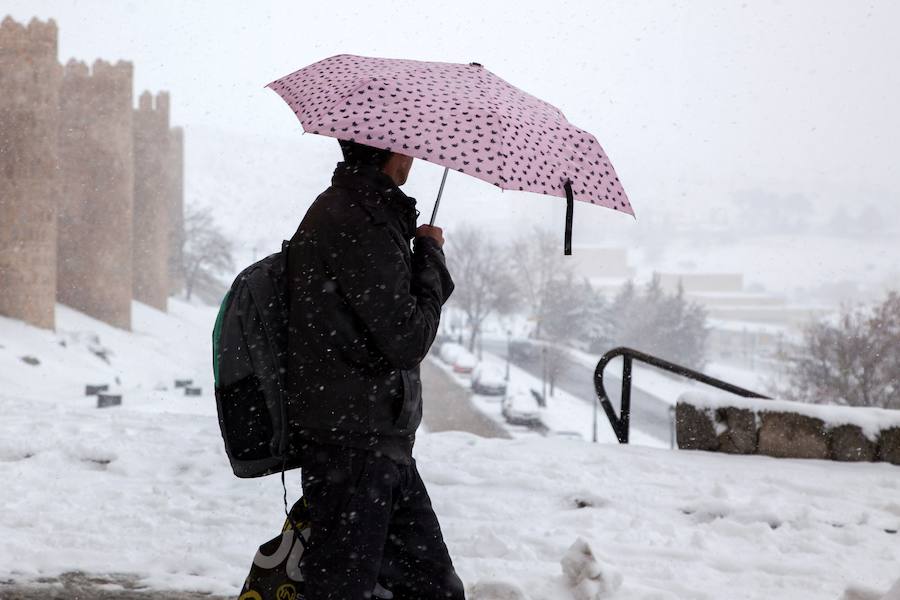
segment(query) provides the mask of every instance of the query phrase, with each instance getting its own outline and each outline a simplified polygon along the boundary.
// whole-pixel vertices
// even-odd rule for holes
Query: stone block
[[[759,432],[758,443],[758,453],[779,458],[798,458],[825,459],[829,457],[828,437],[822,420],[813,417],[783,412],[762,412],[761,416],[762,422]]]
[[[734,454],[754,454],[757,449],[757,427],[755,414],[751,410],[731,407],[727,407],[717,410],[717,418],[726,424],[727,429],[718,436],[719,451]]]
[[[711,412],[697,408],[687,403],[679,402],[676,406],[676,429],[677,441],[679,449],[694,450],[705,450],[712,451],[717,449],[719,445]]]
[[[900,427],[894,427],[880,431],[877,453],[878,460],[891,463],[895,465],[900,465]]]
[[[97,408],[104,408],[118,406],[122,405],[122,396],[117,394],[108,394],[100,393],[97,397]]]
[[[877,445],[867,438],[859,426],[849,425],[841,425],[829,431],[830,457],[835,461],[873,461],[876,455]]]

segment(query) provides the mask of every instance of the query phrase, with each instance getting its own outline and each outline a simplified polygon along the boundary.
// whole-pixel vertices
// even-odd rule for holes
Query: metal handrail
[[[619,347],[606,352],[600,359],[594,372],[594,381],[596,393],[619,443],[627,444],[629,439],[632,373],[632,361],[637,360],[658,368],[746,398],[754,398],[771,399],[766,396],[740,387],[691,369],[627,347]],[[620,415],[617,415],[605,389],[603,378],[604,370],[611,360],[619,356],[623,357],[622,391]],[[593,441],[597,443],[597,405],[594,404],[594,416]]]

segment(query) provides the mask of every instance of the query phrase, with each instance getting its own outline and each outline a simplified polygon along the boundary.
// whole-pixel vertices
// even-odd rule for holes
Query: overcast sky
[[[174,124],[235,129],[261,137],[301,135],[292,112],[264,84],[312,62],[339,53],[461,62],[477,61],[514,84],[560,107],[573,123],[595,134],[613,161],[640,218],[663,208],[693,210],[697,202],[729,202],[728,194],[749,188],[845,203],[900,201],[896,142],[900,137],[900,71],[897,67],[900,1],[759,0],[621,1],[454,1],[316,2],[5,0],[2,10],[21,20],[54,17],[60,28],[60,59],[129,59],[135,63],[136,89],[171,90]],[[584,210],[577,219],[587,227],[604,211]],[[337,151],[305,136],[311,152]]]

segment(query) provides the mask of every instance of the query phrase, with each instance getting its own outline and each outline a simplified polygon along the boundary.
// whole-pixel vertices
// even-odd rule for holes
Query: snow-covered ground
[[[105,324],[63,305],[56,304],[56,332],[29,327],[20,321],[0,317],[0,395],[52,403],[65,407],[91,407],[97,399],[85,396],[85,384],[109,384],[111,393],[123,393],[126,407],[154,411],[194,410],[198,406],[209,406],[209,402],[195,398],[185,398],[183,390],[173,390],[174,379],[191,379],[207,393],[212,391],[211,353],[209,341],[216,312],[214,308],[189,304],[175,299],[169,299],[169,313],[164,313],[137,302],[132,302],[133,332],[127,332]],[[25,362],[24,357],[38,360],[38,365]]]
[[[422,433],[415,452],[457,567],[473,599],[510,598],[488,590],[519,588],[523,598],[702,599],[839,599],[850,586],[859,599],[883,594],[900,576],[900,469],[886,464],[852,464],[730,456],[529,436],[511,440],[483,439],[464,433]],[[136,304],[134,335],[109,328],[68,309],[59,308],[59,333],[43,332],[0,317],[0,476],[6,484],[0,488],[0,579],[25,580],[75,570],[99,573],[136,573],[152,587],[236,594],[258,544],[274,536],[282,523],[279,479],[239,480],[231,475],[223,450],[210,391],[209,336],[214,311],[173,301],[169,316]],[[103,383],[119,376],[123,407],[98,410],[82,395],[84,383]],[[187,398],[170,389],[175,377],[193,377],[205,390],[200,398]],[[560,561],[570,574],[592,575],[575,590]],[[298,472],[288,473],[289,490],[298,491]],[[19,357],[32,355],[42,362],[32,367]],[[105,349],[109,364],[89,350]]]

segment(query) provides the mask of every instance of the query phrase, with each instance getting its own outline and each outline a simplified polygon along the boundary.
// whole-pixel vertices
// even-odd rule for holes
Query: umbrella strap
[[[567,201],[565,225],[564,250],[564,255],[571,255],[573,217],[574,203],[574,198],[571,183],[572,182],[567,180],[564,186]]]

